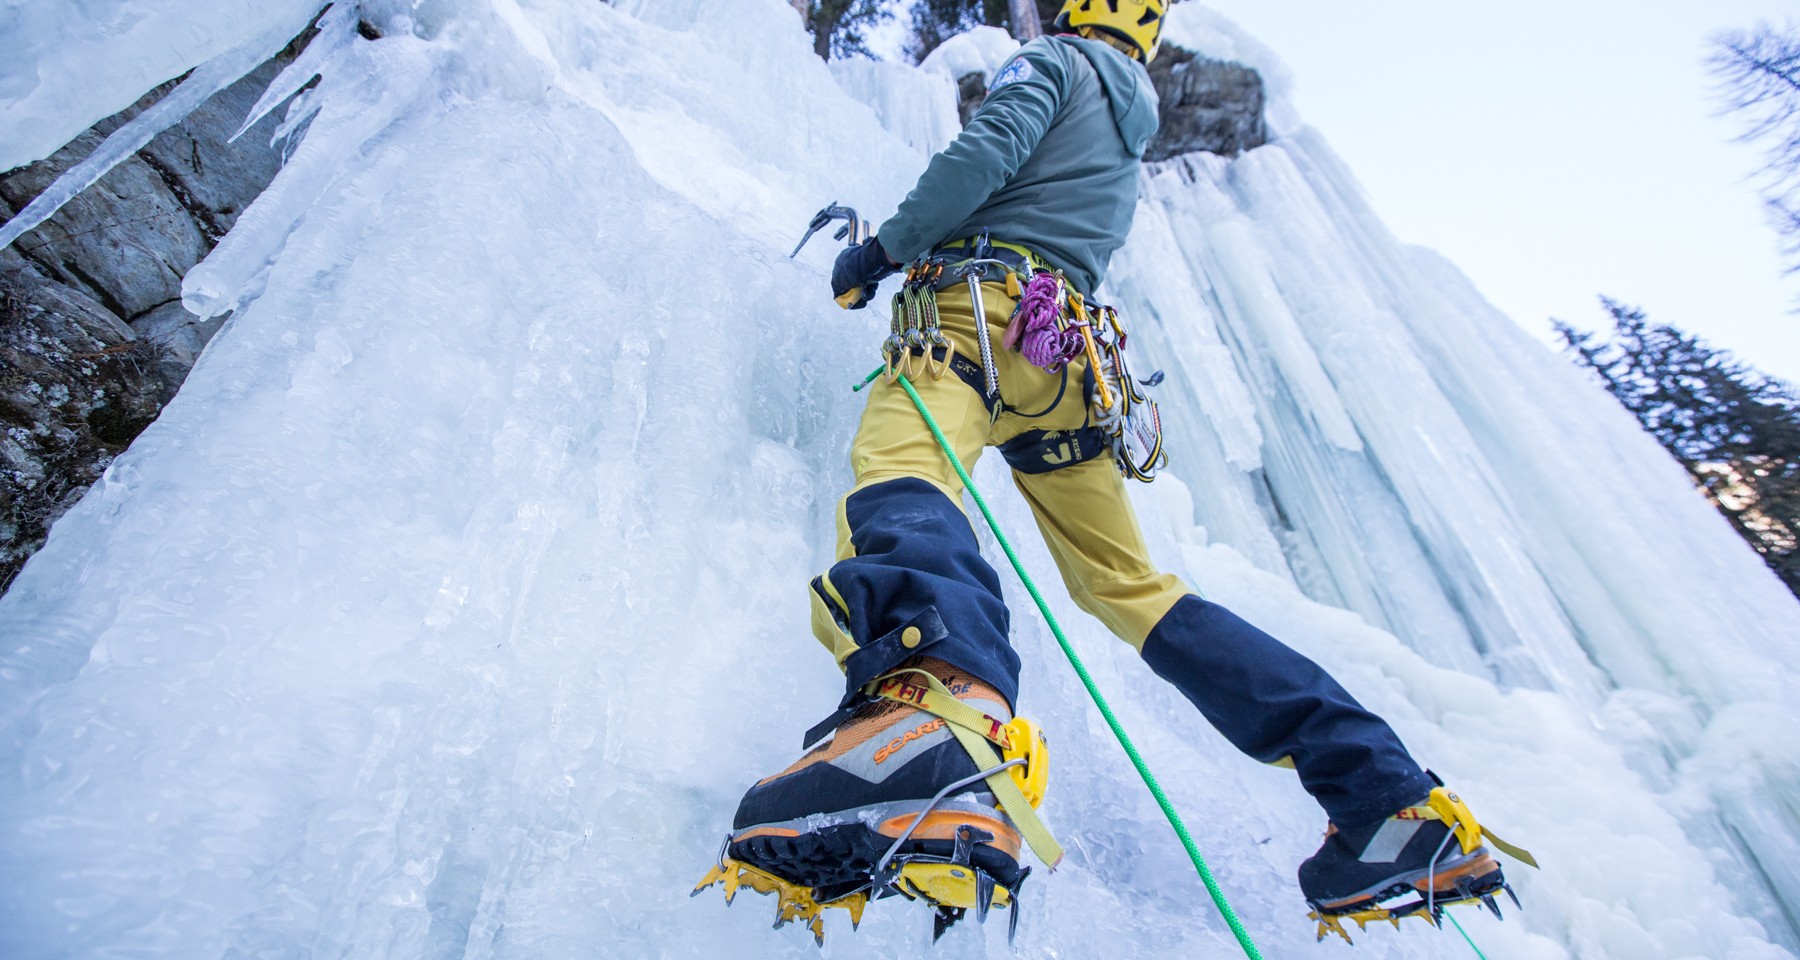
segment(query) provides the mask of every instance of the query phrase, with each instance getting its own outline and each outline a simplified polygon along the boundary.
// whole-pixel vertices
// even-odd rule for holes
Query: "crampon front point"
[[[1359,930],[1364,930],[1369,923],[1388,922],[1398,929],[1403,919],[1416,917],[1434,926],[1441,926],[1444,909],[1469,903],[1492,911],[1496,919],[1503,919],[1495,894],[1504,891],[1516,907],[1522,908],[1516,895],[1497,870],[1478,880],[1459,879],[1451,892],[1434,894],[1426,898],[1390,906],[1372,905],[1335,912],[1325,912],[1318,908],[1308,913],[1308,918],[1317,921],[1317,940],[1322,941],[1330,934],[1336,934],[1349,943],[1353,942],[1345,926],[1345,921],[1354,921]]]
[[[794,921],[805,924],[822,947],[824,936],[823,912],[833,908],[846,910],[855,930],[869,901],[898,896],[933,907],[933,941],[974,909],[978,921],[985,923],[990,909],[1009,909],[1009,941],[1016,933],[1018,916],[1017,891],[1031,870],[1024,867],[1008,885],[977,865],[976,848],[993,841],[993,835],[966,824],[957,828],[954,850],[947,858],[918,854],[900,855],[873,869],[864,882],[808,886],[786,880],[727,855],[732,841],[728,838],[719,863],[701,879],[691,896],[721,883],[728,906],[742,887],[777,896],[775,929]]]

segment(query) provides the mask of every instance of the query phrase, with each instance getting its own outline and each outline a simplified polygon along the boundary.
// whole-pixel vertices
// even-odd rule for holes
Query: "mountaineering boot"
[[[983,921],[990,907],[1010,907],[1016,923],[1016,893],[1029,868],[1022,866],[1022,847],[1029,841],[1048,863],[1060,858],[1032,808],[1041,800],[1048,762],[1041,735],[1029,721],[1014,718],[1003,698],[991,687],[939,660],[919,657],[863,688],[870,700],[785,771],[755,783],[741,801],[719,865],[702,880],[696,892],[723,881],[728,903],[740,885],[779,895],[777,926],[790,920],[805,921],[822,942],[821,910],[843,906],[857,923],[868,901],[894,895],[923,900],[937,908],[937,935],[972,907]]]
[[[1440,785],[1422,800],[1374,823],[1350,827],[1332,824],[1320,849],[1299,867],[1299,883],[1318,923],[1320,940],[1330,931],[1349,939],[1341,921],[1349,918],[1360,925],[1379,920],[1397,924],[1401,918],[1417,915],[1435,925],[1444,906],[1475,902],[1501,915],[1493,895],[1504,890],[1517,903],[1497,861],[1483,844],[1484,832],[1459,796]],[[1537,865],[1529,854],[1489,834],[1484,838],[1527,864]],[[1403,896],[1419,897],[1416,901],[1389,907],[1381,903]]]

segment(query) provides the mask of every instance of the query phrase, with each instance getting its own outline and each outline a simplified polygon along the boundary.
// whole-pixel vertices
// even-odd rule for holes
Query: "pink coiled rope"
[[[1058,323],[1063,297],[1063,282],[1059,275],[1046,271],[1035,272],[1023,289],[1017,315],[1009,326],[1003,342],[1007,348],[1018,350],[1030,363],[1054,373],[1085,351],[1085,343],[1079,328],[1086,325],[1085,318],[1075,318],[1068,327],[1059,327]]]

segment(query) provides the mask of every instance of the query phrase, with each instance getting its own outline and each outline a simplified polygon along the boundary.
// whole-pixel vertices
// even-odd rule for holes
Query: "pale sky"
[[[1478,4],[1424,0],[1205,0],[1275,51],[1293,71],[1293,99],[1303,119],[1320,129],[1360,179],[1379,214],[1401,240],[1434,248],[1460,266],[1491,301],[1531,332],[1547,340],[1551,315],[1591,330],[1607,322],[1595,298],[1602,293],[1645,309],[1653,319],[1696,332],[1765,371],[1800,384],[1800,315],[1788,312],[1800,296],[1800,277],[1782,277],[1775,243],[1750,177],[1762,159],[1758,149],[1735,141],[1743,121],[1721,115],[1703,61],[1713,32],[1800,17],[1795,0],[1530,0]]]
[[[1800,12],[1793,0],[1521,0],[1479,4],[1421,0],[1209,0],[1210,4],[1276,51],[1294,72],[1294,102],[1304,119],[1321,130],[1363,183],[1377,210],[1400,239],[1434,248],[1459,265],[1491,301],[1533,333],[1546,335],[1550,315],[1592,330],[1607,321],[1594,297],[1603,293],[1647,310],[1650,317],[1700,334],[1768,372],[1800,384],[1800,316],[1788,311],[1800,294],[1800,277],[1782,277],[1774,239],[1749,176],[1761,163],[1757,148],[1734,141],[1744,122],[1721,115],[1704,62],[1710,34],[1767,20],[1779,24]]]

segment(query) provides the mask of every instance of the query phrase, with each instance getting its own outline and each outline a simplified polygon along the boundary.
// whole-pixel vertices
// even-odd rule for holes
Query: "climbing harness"
[[[1009,909],[1009,943],[1017,929],[1019,889],[1031,870],[1027,866],[1008,886],[975,863],[976,847],[996,841],[996,829],[1016,834],[1052,872],[1063,858],[1063,851],[1036,812],[1046,793],[1049,759],[1047,742],[1037,724],[1021,716],[1004,722],[960,701],[936,676],[920,668],[903,667],[876,678],[860,690],[861,704],[890,700],[938,717],[968,754],[979,772],[943,787],[910,821],[875,863],[866,882],[825,889],[795,884],[729,857],[729,835],[716,864],[695,886],[692,896],[722,882],[728,905],[742,886],[778,897],[776,928],[797,920],[810,928],[817,943],[823,945],[823,910],[846,909],[856,927],[868,902],[898,895],[934,907],[934,941],[972,909],[982,924],[993,907]],[[906,843],[945,798],[983,782],[1006,817],[987,821],[994,831],[969,823],[958,824],[949,856],[901,852]]]
[[[889,383],[922,369],[936,381],[948,370],[955,350],[940,328],[936,293],[960,280],[968,287],[983,378],[979,388],[988,402],[1000,396],[999,376],[985,310],[984,283],[1003,282],[1008,296],[1018,301],[1000,345],[1022,354],[1028,362],[1055,374],[1077,358],[1085,358],[1092,375],[1091,420],[1106,441],[1123,476],[1149,483],[1166,464],[1159,408],[1143,391],[1164,381],[1162,370],[1141,381],[1132,377],[1126,362],[1127,333],[1115,307],[1090,304],[1067,284],[1062,272],[1047,268],[1026,249],[993,240],[985,230],[978,236],[943,246],[910,264],[901,288],[892,301],[890,334],[881,347]]]
[[[1352,943],[1343,921],[1354,921],[1361,931],[1371,922],[1389,922],[1397,929],[1404,918],[1417,917],[1441,929],[1447,907],[1464,904],[1491,911],[1497,920],[1503,917],[1495,895],[1504,891],[1517,909],[1523,909],[1517,896],[1498,869],[1482,877],[1459,877],[1454,882],[1454,894],[1439,895],[1436,882],[1437,864],[1454,838],[1464,854],[1473,854],[1486,842],[1528,866],[1538,867],[1533,854],[1502,839],[1476,821],[1471,810],[1459,796],[1440,784],[1431,791],[1423,808],[1416,808],[1421,816],[1434,817],[1451,827],[1433,855],[1419,900],[1389,907],[1375,905],[1333,912],[1314,904],[1308,918],[1317,921],[1317,940],[1323,941],[1328,934],[1335,934]],[[1479,956],[1480,952],[1452,916],[1453,922]]]
[[[1114,306],[1087,304],[1081,294],[1070,289],[1060,271],[1036,270],[1024,285],[1019,304],[1003,338],[1004,346],[1019,351],[1030,363],[1055,373],[1077,358],[1085,357],[1094,377],[1092,411],[1095,424],[1106,437],[1122,474],[1138,481],[1150,482],[1168,460],[1163,448],[1160,412],[1140,387],[1154,387],[1164,380],[1161,370],[1141,381],[1133,380],[1126,362],[1127,334]]]
[[[1097,310],[1101,336],[1091,335],[1085,325],[1082,329],[1089,353],[1096,371],[1098,402],[1095,408],[1096,424],[1108,437],[1122,473],[1130,478],[1149,483],[1166,463],[1159,408],[1139,388],[1159,385],[1165,377],[1160,369],[1142,381],[1133,379],[1126,364],[1126,334],[1115,307],[1103,306]]]

